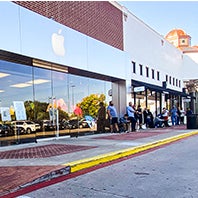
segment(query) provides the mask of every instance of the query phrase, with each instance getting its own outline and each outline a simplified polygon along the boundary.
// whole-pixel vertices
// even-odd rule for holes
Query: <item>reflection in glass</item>
[[[32,68],[27,66],[24,66],[19,64],[11,63],[4,61],[0,61],[0,70],[1,74],[0,79],[0,90],[1,90],[0,94],[1,102],[1,106],[5,106],[9,107],[12,105],[13,101],[21,101],[32,100],[33,96],[33,92],[32,83],[27,83],[32,80]]]
[[[0,61],[0,107],[10,113],[12,119],[5,122],[1,120],[0,127],[9,128],[9,136],[7,133],[0,135],[0,138],[4,138],[7,142],[20,142],[28,140],[32,138],[38,138],[69,134],[77,134],[80,132],[96,130],[96,125],[97,113],[99,106],[99,102],[102,98],[106,104],[112,99],[108,96],[108,92],[111,88],[111,82],[110,82],[73,75],[65,72],[56,71],[38,67],[32,67],[4,61]],[[27,120],[22,122],[16,122],[15,111],[13,105],[13,101],[20,101],[24,102],[26,114],[27,114]]]
[[[32,67],[21,65],[22,64],[11,63],[4,61],[0,61],[0,91],[1,89],[0,95],[1,105],[2,109],[9,109],[8,113],[11,115],[6,117],[9,119],[5,119],[5,115],[1,113],[1,131],[0,136],[6,140],[10,143],[18,143],[23,142],[28,138],[22,135],[30,135],[27,133],[33,132],[27,123],[24,123],[24,125],[17,125],[16,122],[13,126],[11,121],[16,121],[16,115],[13,103],[15,101],[19,101],[25,104],[26,110],[25,114],[27,115],[27,119],[30,120],[31,116],[30,111],[27,111],[30,106],[28,101],[33,101],[33,94],[32,71]],[[35,138],[35,134],[32,134],[32,137],[28,139]],[[20,109],[18,111],[20,114]]]

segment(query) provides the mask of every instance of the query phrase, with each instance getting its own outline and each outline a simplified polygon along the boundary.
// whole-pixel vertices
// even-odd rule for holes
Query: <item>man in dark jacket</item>
[[[106,119],[106,109],[103,102],[100,102],[99,105],[100,107],[98,111],[97,127],[97,131],[100,132],[105,132],[105,125],[106,121],[105,123]]]

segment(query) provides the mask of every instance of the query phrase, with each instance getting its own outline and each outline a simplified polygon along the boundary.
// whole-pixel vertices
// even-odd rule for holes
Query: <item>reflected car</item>
[[[64,128],[66,129],[70,129],[85,128],[92,128],[94,124],[93,121],[90,121],[85,118],[83,118],[79,120],[77,119],[73,119],[65,121],[64,122]]]
[[[82,125],[82,128],[90,128],[94,127],[95,123],[96,124],[94,120],[93,118],[93,120],[89,120],[85,118],[82,118],[80,121],[80,125]]]
[[[59,128],[62,129],[73,129],[82,128],[81,122],[79,120],[75,119],[70,119],[72,120],[65,120],[61,122],[60,123]]]
[[[20,130],[20,133],[25,132],[23,133],[27,133],[29,134],[33,132],[36,132],[36,124],[34,122],[30,121],[14,121],[10,123],[12,124],[11,125],[14,130],[15,128],[15,131],[17,131],[16,129]]]
[[[71,128],[71,124],[70,126],[69,120],[62,120],[59,124],[59,129],[70,129]]]
[[[33,122],[35,125],[36,131],[41,131],[41,125],[39,123],[35,122]]]
[[[75,129],[80,128],[79,120],[75,119],[71,119],[73,120],[68,120],[67,127],[69,129]]]
[[[53,125],[52,121],[48,120],[42,120],[41,125],[43,130],[49,131],[47,130],[51,131],[49,130],[55,130],[55,125]]]
[[[4,137],[14,135],[14,131],[11,126],[4,124],[5,125],[1,124],[0,125],[0,137]]]

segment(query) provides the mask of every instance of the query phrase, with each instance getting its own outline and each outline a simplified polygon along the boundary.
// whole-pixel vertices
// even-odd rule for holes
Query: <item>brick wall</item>
[[[80,32],[103,42],[119,49],[123,51],[123,29],[122,16],[122,12],[110,3],[106,1],[15,1],[15,3],[49,18],[53,18],[56,21],[64,25],[76,30]]]

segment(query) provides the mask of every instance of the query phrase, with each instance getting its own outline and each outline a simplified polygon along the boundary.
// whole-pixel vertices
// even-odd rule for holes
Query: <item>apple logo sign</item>
[[[64,40],[64,36],[62,35],[61,34],[62,30],[60,28],[58,32],[59,33],[53,33],[51,38],[52,46],[54,53],[59,56],[64,56],[65,54]]]

